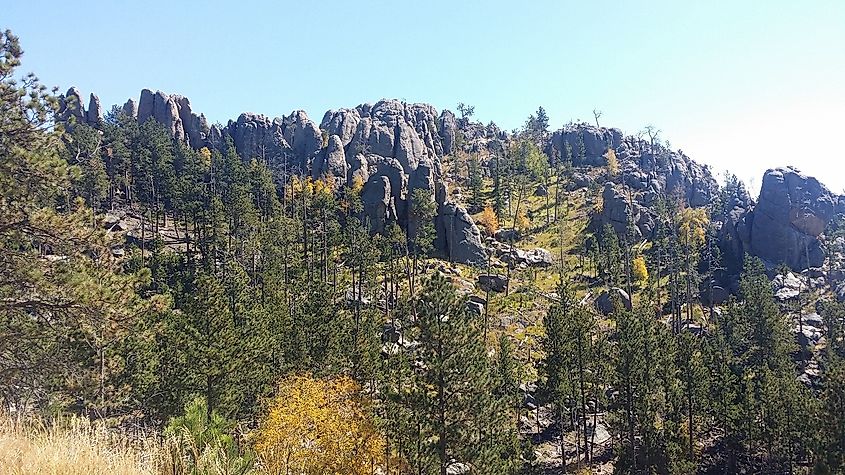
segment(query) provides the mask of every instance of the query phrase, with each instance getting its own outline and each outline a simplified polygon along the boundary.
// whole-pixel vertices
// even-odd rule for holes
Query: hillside
[[[473,121],[472,108],[461,103],[459,113],[391,99],[326,112],[319,124],[299,110],[281,118],[246,112],[225,124],[209,124],[186,97],[148,90],[105,113],[96,94],[85,98],[75,86],[56,96],[33,79],[15,82],[21,54],[16,37],[6,31],[0,44],[0,228],[3,281],[0,285],[0,390],[4,405],[0,447],[25,447],[19,453],[59,453],[74,440],[57,428],[44,437],[21,421],[89,420],[114,438],[86,428],[78,433],[100,448],[82,456],[108,467],[109,455],[124,473],[175,473],[502,474],[547,473],[838,473],[845,469],[845,359],[845,199],[791,166],[768,169],[756,200],[734,176],[718,182],[709,168],[668,145],[653,127],[635,135],[597,124],[572,123],[551,130],[542,107],[516,132]],[[47,467],[26,469],[28,456],[0,455],[0,469],[35,474]]]

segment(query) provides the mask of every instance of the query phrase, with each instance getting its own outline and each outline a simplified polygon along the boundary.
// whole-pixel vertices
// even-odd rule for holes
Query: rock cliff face
[[[141,122],[156,120],[175,138],[195,148],[207,147],[224,150],[230,143],[244,160],[261,158],[282,178],[295,174],[333,180],[337,186],[363,184],[364,215],[374,233],[382,230],[392,221],[412,232],[420,225],[409,211],[414,190],[424,189],[436,205],[437,246],[454,261],[482,265],[488,252],[468,211],[447,200],[446,183],[440,157],[460,151],[477,154],[485,171],[495,167],[495,157],[503,157],[512,138],[493,124],[485,125],[458,118],[448,109],[439,114],[431,105],[389,100],[326,112],[318,125],[302,110],[277,118],[247,112],[227,124],[209,126],[204,116],[194,112],[188,98],[143,89],[137,102],[130,98],[120,110]],[[677,197],[694,207],[706,206],[720,191],[708,168],[693,161],[682,152],[622,134],[618,129],[581,124],[570,124],[550,134],[543,148],[552,161],[569,158],[575,167],[569,188],[587,187],[596,179],[607,181],[603,193],[603,210],[592,218],[595,226],[611,225],[621,235],[630,224],[635,238],[651,238],[655,225],[653,205],[660,196]],[[737,274],[745,252],[759,256],[771,264],[784,263],[797,270],[821,266],[825,258],[819,238],[834,213],[845,213],[845,197],[836,196],[817,181],[792,168],[778,168],[766,172],[757,205],[741,188],[723,204],[719,243],[731,274]],[[75,124],[100,125],[103,118],[99,98],[91,93],[86,110],[80,91],[73,86],[60,99],[59,119],[71,127]],[[613,147],[622,172],[613,177],[603,177],[587,170],[605,165],[608,148]]]
[[[655,225],[655,218],[650,210],[633,199],[629,199],[620,187],[611,182],[607,182],[602,193],[603,206],[601,213],[594,217],[594,225],[601,227],[609,224],[618,235],[623,235],[629,226],[633,239],[651,239],[654,233]]]
[[[599,127],[586,124],[573,124],[554,132],[546,145],[545,150],[549,157],[565,160],[569,156],[574,167],[593,167],[606,165],[606,154],[612,145],[623,173],[619,177],[638,194],[638,200],[646,206],[650,205],[660,195],[681,196],[689,206],[697,207],[706,206],[718,191],[718,186],[707,167],[694,161],[680,151],[673,151],[658,143],[653,146],[648,142],[631,136],[624,136],[619,129]]]
[[[59,115],[58,120],[64,123],[68,129],[72,129],[73,125],[78,124],[84,124],[96,126],[101,122],[101,107],[99,98],[94,94],[89,95],[88,110],[86,111],[80,91],[75,87],[71,87],[65,94],[59,97]]]
[[[244,160],[258,158],[266,162],[281,178],[295,174],[329,179],[342,186],[359,181],[363,186],[364,215],[372,231],[381,232],[390,221],[412,231],[419,225],[409,211],[412,193],[417,189],[426,190],[438,209],[434,223],[440,248],[455,261],[479,265],[486,261],[486,251],[477,228],[466,210],[447,202],[445,184],[441,169],[440,156],[456,148],[458,122],[449,110],[440,114],[429,104],[410,104],[396,100],[382,100],[373,105],[364,104],[354,108],[327,111],[319,125],[310,119],[304,111],[294,111],[288,116],[272,118],[259,114],[245,113],[224,125],[209,126],[204,116],[195,114],[187,97],[143,89],[138,102],[130,98],[120,110],[142,123],[152,119],[163,125],[173,137],[196,149],[206,147],[224,150],[231,144]],[[79,90],[72,88],[63,96],[60,120],[70,123],[98,124],[101,116],[99,99],[92,95],[88,111],[83,108]]]
[[[190,102],[186,97],[166,94],[160,91],[154,93],[148,89],[143,89],[136,108],[132,99],[126,102],[122,109],[125,113],[136,116],[140,124],[151,118],[164,125],[171,133],[173,137],[185,142],[196,149],[206,145],[209,129],[206,118],[202,114],[196,115],[192,110]]]
[[[755,207],[744,216],[739,236],[748,252],[759,257],[774,265],[783,263],[795,270],[819,267],[824,263],[825,256],[819,237],[834,214],[839,203],[839,197],[832,193],[816,179],[805,175],[795,168],[786,167],[767,170],[764,176],[758,201]]]

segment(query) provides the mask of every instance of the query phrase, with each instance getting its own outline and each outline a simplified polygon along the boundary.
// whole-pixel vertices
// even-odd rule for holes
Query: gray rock
[[[702,304],[706,306],[713,305],[720,305],[728,300],[730,296],[730,292],[725,288],[716,282],[713,283],[712,288],[708,286],[705,280],[700,287],[700,297]]]
[[[349,166],[347,162],[341,138],[336,135],[329,136],[328,146],[319,153],[312,163],[312,178],[326,177],[333,178],[337,184],[345,185]]]
[[[802,315],[801,319],[804,326],[809,326],[818,329],[824,329],[824,321],[822,317],[817,313],[809,313],[811,314]]]
[[[193,113],[189,99],[183,96],[170,96],[177,106],[177,112],[183,128],[184,136],[179,138],[187,141],[190,146],[197,149],[206,145],[209,128],[206,120],[203,115],[198,116]]]
[[[567,144],[572,156],[572,163],[577,166],[589,165],[594,166],[603,166],[606,162],[604,156],[607,152],[609,144],[615,149],[621,146],[623,137],[621,131],[617,129],[600,128],[585,124],[568,125],[552,134],[546,149],[548,156],[555,155],[565,159]],[[580,154],[582,143],[584,147],[584,155]]]
[[[487,290],[497,292],[503,292],[507,289],[508,283],[508,279],[505,275],[491,274],[483,274],[478,276],[478,283],[482,290]]]
[[[590,176],[582,172],[574,171],[571,176],[567,183],[567,190],[570,191],[575,191],[575,190],[589,187],[594,181]]]
[[[283,137],[290,147],[293,153],[297,158],[303,171],[307,166],[322,147],[322,137],[321,132],[317,124],[310,120],[304,111],[298,110],[283,119]]]
[[[466,209],[447,202],[440,207],[436,222],[437,240],[440,248],[445,250],[450,261],[477,266],[483,266],[487,260],[487,253],[483,245],[480,232]]]
[[[833,215],[837,197],[815,179],[802,174],[793,167],[769,169],[764,176],[759,199],[750,216],[751,226],[748,247],[750,252],[773,264],[783,263],[795,270],[801,270],[810,267],[819,267],[823,264],[825,256],[818,238]]]
[[[130,98],[125,103],[122,108],[123,113],[130,117],[137,118],[138,116],[138,105],[135,100]]]
[[[643,208],[634,200],[626,195],[618,186],[611,182],[607,182],[602,194],[603,202],[602,211],[593,217],[594,226],[600,229],[609,224],[618,235],[622,236],[630,229],[634,239],[647,238],[651,237],[655,226],[654,220],[649,211]]]
[[[336,111],[332,110],[326,112],[320,126],[320,128],[330,135],[337,135],[341,140],[343,147],[346,147],[352,140],[361,119],[359,112],[355,109],[341,109]]]
[[[622,306],[628,310],[632,310],[632,305],[630,297],[622,288],[614,287],[609,290],[606,290],[601,293],[595,301],[596,308],[604,315],[610,315],[614,310],[617,304]]]
[[[790,272],[785,275],[778,274],[772,281],[772,288],[775,298],[780,301],[785,301],[796,298],[805,287],[799,278]]]
[[[467,309],[474,313],[480,315],[484,313],[484,305],[481,303],[472,300],[468,300],[467,303]]]
[[[518,230],[511,228],[497,230],[494,235],[495,239],[501,242],[510,242],[517,241],[521,238],[521,234]]]
[[[802,349],[812,349],[817,345],[823,336],[823,332],[817,328],[809,326],[805,326],[801,329],[796,329],[796,338],[798,343]]]
[[[438,121],[438,129],[442,142],[443,154],[453,154],[456,150],[456,144],[458,129],[458,125],[454,114],[448,110],[443,110]]]
[[[511,267],[515,267],[522,264],[522,265],[527,264],[527,255],[526,251],[509,246],[503,246],[498,249],[497,256],[504,262],[510,264]]]
[[[372,232],[380,233],[384,231],[387,221],[396,218],[396,212],[391,190],[391,184],[389,178],[383,175],[371,177],[364,187],[362,194],[362,200],[364,207],[364,211],[370,223],[370,228]]]
[[[82,124],[86,123],[87,117],[82,103],[80,91],[75,87],[71,87],[60,99],[59,115],[60,121],[65,123],[69,130],[74,124]]]
[[[143,89],[141,92],[138,108],[137,117],[139,123],[144,123],[148,119],[153,116],[154,102],[154,95],[150,89]]]
[[[537,186],[534,192],[534,196],[544,197],[548,196],[548,190],[543,184]]]
[[[86,113],[86,122],[90,125],[96,125],[101,122],[102,114],[100,99],[93,92],[90,96],[88,109]]]
[[[554,264],[554,260],[551,253],[547,250],[542,248],[536,248],[526,252],[526,263],[530,266],[546,267],[550,266]]]

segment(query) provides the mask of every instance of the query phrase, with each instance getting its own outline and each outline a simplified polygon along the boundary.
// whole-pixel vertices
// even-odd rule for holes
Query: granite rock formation
[[[195,148],[200,148],[206,146],[209,132],[209,127],[206,119],[203,114],[197,115],[193,112],[189,99],[179,95],[169,95],[159,91],[154,93],[148,89],[143,89],[136,109],[131,98],[122,108],[124,113],[135,115],[139,123],[143,123],[151,118],[163,125],[168,129],[173,137],[186,143]]]
[[[95,94],[90,94],[88,104],[88,109],[86,110],[83,104],[82,94],[76,87],[72,87],[63,95],[59,96],[59,103],[58,120],[63,123],[70,130],[77,124],[85,124],[93,126],[99,125],[102,119],[102,114],[100,100]]]
[[[739,235],[748,251],[772,265],[785,264],[794,270],[799,270],[822,266],[825,256],[819,237],[834,214],[839,203],[839,197],[832,193],[816,179],[805,175],[795,168],[787,167],[767,170],[763,178],[760,194],[757,204],[744,217],[742,231]]]

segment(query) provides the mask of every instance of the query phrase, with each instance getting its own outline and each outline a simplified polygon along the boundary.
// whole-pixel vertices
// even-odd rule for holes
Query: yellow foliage
[[[202,162],[205,167],[207,168],[210,166],[211,162],[211,158],[212,156],[210,150],[206,147],[202,147],[198,152],[200,156]]]
[[[517,216],[515,222],[515,228],[520,231],[524,231],[529,229],[531,225],[530,219],[526,216],[525,212],[521,210]]]
[[[351,185],[352,192],[356,195],[360,195],[363,189],[364,185],[364,180],[359,176],[355,176],[352,181],[352,187]]]
[[[617,157],[613,148],[609,148],[604,157],[605,157],[609,175],[612,176],[616,176],[619,172],[619,165]]]
[[[320,196],[324,195],[327,196],[331,196],[334,192],[334,180],[328,177],[318,179],[313,182],[313,191],[315,195]]]
[[[682,244],[692,249],[700,247],[705,241],[705,231],[708,224],[708,218],[706,209],[702,208],[685,208],[678,214],[678,224],[679,238]]]
[[[648,279],[648,272],[645,260],[643,256],[638,256],[633,259],[632,265],[632,270],[634,277],[637,282],[646,282]]]
[[[488,235],[492,236],[499,228],[499,222],[495,212],[490,205],[487,205],[480,214],[478,219],[478,223],[485,229]]]
[[[270,473],[323,474],[345,475],[372,474],[374,468],[383,466],[385,447],[384,439],[374,426],[366,399],[361,396],[359,386],[347,376],[330,379],[315,379],[308,375],[290,376],[281,382],[278,394],[271,404],[269,413],[257,431],[255,448],[259,458]]]

